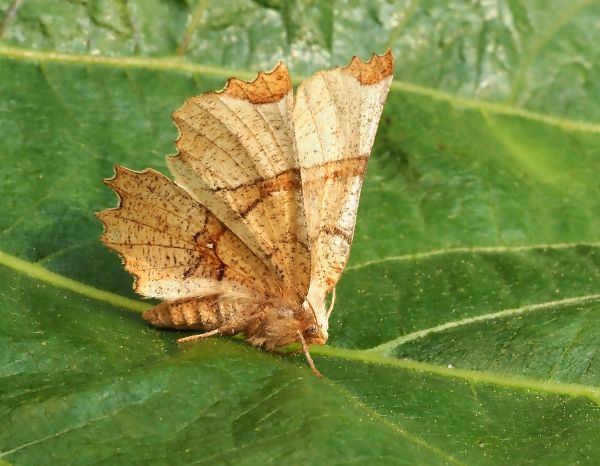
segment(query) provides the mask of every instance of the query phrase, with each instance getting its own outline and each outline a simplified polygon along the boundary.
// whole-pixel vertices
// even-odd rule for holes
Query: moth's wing
[[[286,67],[281,63],[271,73],[260,73],[253,82],[245,82],[231,77],[223,91],[207,93],[188,99],[180,109],[173,113],[173,119],[180,132],[177,142],[178,154],[168,158],[168,164],[178,184],[185,187],[197,201],[206,206],[266,264],[281,278],[285,291],[301,302],[308,289],[310,262],[299,172],[294,155],[293,128],[291,117],[293,101],[291,83]]]
[[[135,276],[134,289],[141,295],[171,301],[190,297],[221,296],[253,299],[257,295],[281,295],[277,278],[238,237],[203,206],[196,201],[184,190],[162,174],[150,169],[139,172],[116,166],[114,178],[104,180],[106,184],[118,194],[120,201],[117,208],[102,211],[95,214],[104,222],[105,230],[101,238],[106,246],[121,254],[126,270]]]
[[[383,107],[392,78],[393,68],[393,55],[390,50],[382,56],[374,55],[368,63],[354,57],[347,67],[318,72],[310,78],[302,82],[297,90],[293,113],[296,146],[301,174],[311,258],[310,290],[308,299],[318,314],[324,314],[322,303],[326,294],[334,288],[347,262],[353,237],[356,216],[363,177]]]

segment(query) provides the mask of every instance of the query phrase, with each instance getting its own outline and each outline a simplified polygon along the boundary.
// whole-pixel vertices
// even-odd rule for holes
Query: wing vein
[[[240,171],[248,175],[247,169],[230,153],[221,147],[217,142],[210,138],[202,131],[201,132],[202,127],[197,128],[193,126],[186,122],[191,129],[210,143],[219,150],[225,155],[239,167]],[[235,136],[224,123],[213,115],[210,110],[202,106],[200,102],[194,101],[193,103],[199,108],[203,111],[207,113],[212,117],[216,119],[232,136]],[[243,150],[245,154],[250,158],[249,154],[246,148],[241,144],[240,145]],[[220,103],[223,100],[219,99]],[[248,178],[254,178],[253,176]],[[233,188],[235,187],[229,185]]]
[[[167,233],[162,229],[156,226],[149,225],[138,220],[131,218],[123,216],[117,217],[122,220],[129,221],[149,228],[158,232],[163,233],[167,236],[174,239],[180,239],[187,243],[191,245],[195,244],[188,238],[186,239],[185,237],[171,234]]]
[[[260,201],[264,213],[273,234],[273,242],[280,243],[279,238],[273,222],[272,214],[267,207],[267,206],[259,189]],[[266,154],[266,152],[262,143],[256,136],[256,135],[230,106],[226,102],[222,101],[225,108],[247,129],[254,139],[263,150]],[[292,275],[287,261],[282,261],[278,260],[280,266],[291,284],[298,292],[299,288]],[[244,92],[249,102],[251,100],[245,87],[243,91]],[[258,168],[255,160],[252,157],[251,160],[256,170]],[[274,244],[272,249],[279,248]],[[254,109],[259,113],[255,104]]]

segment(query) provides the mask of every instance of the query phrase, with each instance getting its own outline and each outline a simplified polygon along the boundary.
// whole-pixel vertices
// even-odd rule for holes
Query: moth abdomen
[[[227,323],[226,318],[217,297],[212,296],[203,298],[191,298],[174,301],[166,301],[150,309],[143,314],[143,318],[155,327],[209,331],[221,327]]]

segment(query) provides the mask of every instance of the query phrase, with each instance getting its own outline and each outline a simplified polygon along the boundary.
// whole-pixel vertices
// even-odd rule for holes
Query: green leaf
[[[422,2],[206,1],[119,0],[90,2],[0,0],[0,159],[4,171],[0,183],[0,415],[0,464],[263,464],[270,461],[291,464],[596,464],[600,462],[600,233],[600,91],[598,2]],[[118,258],[99,243],[101,227],[92,212],[115,205],[114,195],[100,183],[117,162],[138,170],[150,166],[165,171],[164,154],[173,152],[176,132],[169,115],[188,96],[221,87],[229,75],[248,77],[284,58],[298,79],[318,69],[344,63],[355,53],[365,58],[391,45],[396,57],[396,73],[366,177],[351,260],[339,286],[329,345],[311,349],[324,380],[314,378],[302,357],[273,356],[232,339],[215,339],[180,348],[174,342],[181,333],[148,328],[136,313],[150,305],[136,297]]]

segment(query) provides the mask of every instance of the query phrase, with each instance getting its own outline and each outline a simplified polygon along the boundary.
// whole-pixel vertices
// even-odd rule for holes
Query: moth
[[[180,133],[176,140],[177,153],[166,158],[173,180],[152,169],[136,171],[116,165],[114,176],[103,182],[118,194],[118,207],[96,213],[105,226],[101,241],[121,256],[125,269],[134,276],[134,290],[141,295],[163,301],[143,314],[143,318],[155,327],[196,330],[202,333],[179,339],[178,343],[218,335],[242,333],[249,344],[272,351],[294,342],[299,342],[313,371],[319,376],[308,351],[308,344],[325,344],[328,337],[328,323],[335,298],[335,288],[349,257],[363,177],[393,73],[393,58],[390,50],[383,55],[374,55],[366,63],[355,56],[347,66],[318,72],[299,84],[295,96],[286,66],[280,62],[271,72],[260,72],[252,82],[231,78],[222,90],[191,97],[171,116]],[[326,299],[331,293],[331,304],[326,307]]]

